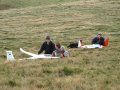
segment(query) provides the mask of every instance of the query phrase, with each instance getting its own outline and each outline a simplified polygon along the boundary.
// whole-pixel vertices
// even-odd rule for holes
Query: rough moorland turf
[[[12,0],[1,0],[0,7],[5,10],[0,10],[0,80],[0,90],[120,90],[120,31],[120,1],[118,0],[73,0],[69,1],[69,0],[28,0]],[[30,61],[25,59],[21,61],[19,60],[28,57],[28,56],[21,53],[18,49],[21,47],[30,52],[37,53],[39,49],[39,47],[42,43],[44,41],[45,33],[50,33],[54,42],[60,41],[65,47],[71,42],[77,41],[79,38],[83,38],[83,44],[90,44],[90,40],[99,32],[101,32],[104,34],[109,35],[110,41],[108,47],[101,49],[68,49],[70,53],[70,57],[68,58],[52,60],[42,60]],[[12,50],[16,60],[15,62],[5,63],[6,59],[6,50]],[[4,6],[8,4],[9,8]],[[40,1],[41,3],[36,2]]]

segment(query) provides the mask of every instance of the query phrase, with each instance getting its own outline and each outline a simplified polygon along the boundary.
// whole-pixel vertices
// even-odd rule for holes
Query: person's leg
[[[56,53],[57,52],[53,51],[52,56],[55,57],[56,57]]]

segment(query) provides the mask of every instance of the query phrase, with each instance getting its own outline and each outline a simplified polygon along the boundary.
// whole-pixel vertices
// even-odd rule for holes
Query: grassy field
[[[69,2],[73,0],[1,0],[0,1],[1,7],[0,8],[3,9],[17,8],[21,8],[35,6],[40,6],[54,4],[60,4],[66,2],[68,2],[69,1]],[[77,1],[79,0],[75,0],[73,1]]]
[[[118,0],[0,0],[0,80],[0,90],[120,90],[120,1]],[[35,60],[31,61],[25,59],[21,61],[20,59],[26,58],[27,56],[21,53],[18,49],[21,47],[30,52],[37,53],[41,44],[44,41],[45,33],[50,33],[54,42],[60,41],[61,45],[62,43],[70,53],[70,57],[69,58],[50,60]],[[71,42],[77,41],[79,38],[83,38],[84,44],[90,44],[91,39],[99,32],[109,35],[110,41],[109,46],[102,49],[68,49],[67,46]],[[17,61],[7,63],[3,63],[6,61],[6,50],[12,50],[15,57]]]

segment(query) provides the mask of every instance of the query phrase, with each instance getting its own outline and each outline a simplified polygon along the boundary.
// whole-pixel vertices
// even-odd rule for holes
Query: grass
[[[63,90],[119,90],[120,88],[120,44],[119,40],[120,36],[120,22],[120,4],[119,0],[85,0],[87,1],[81,0],[73,0],[75,1],[69,0],[32,0],[26,1],[28,0],[19,0],[21,1],[13,0],[1,0],[0,8],[5,10],[0,10],[0,79],[1,77],[0,84],[0,89],[3,90]],[[90,44],[90,40],[99,32],[109,34],[110,42],[108,47],[101,49],[68,49],[70,53],[70,57],[68,58],[52,60],[36,60],[30,61],[25,59],[21,61],[18,59],[22,59],[28,57],[20,52],[19,49],[21,47],[30,52],[37,53],[41,44],[44,40],[45,33],[50,33],[54,42],[60,41],[65,47],[71,42],[77,41],[82,36],[84,44]],[[17,61],[7,63],[3,63],[6,61],[6,50],[12,50],[15,57]],[[3,5],[7,5],[3,9]]]
[[[16,0],[0,0],[1,8],[1,9],[5,9],[16,8],[21,8],[35,6],[41,6],[53,4],[60,4],[65,2],[69,2],[67,1],[71,2],[73,0],[43,0],[45,1],[41,0],[18,0],[20,1]],[[75,0],[73,1],[77,1],[79,0]]]

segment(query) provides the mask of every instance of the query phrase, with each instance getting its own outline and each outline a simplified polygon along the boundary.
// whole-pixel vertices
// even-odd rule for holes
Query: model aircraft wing
[[[33,57],[37,56],[37,54],[34,54],[26,51],[21,48],[20,49],[21,52]]]
[[[57,59],[61,57],[53,57],[41,56],[34,56],[36,57],[31,57],[27,59]]]
[[[80,48],[92,48],[90,49],[95,48],[100,48],[104,47],[98,44],[94,44],[92,45],[85,45]]]
[[[26,51],[21,48],[20,49],[21,52],[26,54],[32,57],[28,58],[29,59],[37,59],[41,58],[42,59],[47,59],[58,58],[60,57],[52,57],[52,55],[50,54],[39,54],[39,55],[31,53]]]

